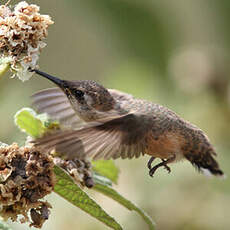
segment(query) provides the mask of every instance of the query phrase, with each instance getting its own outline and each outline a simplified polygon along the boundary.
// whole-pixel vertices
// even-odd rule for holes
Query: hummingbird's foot
[[[167,160],[163,160],[162,158],[162,162],[156,165],[149,170],[149,174],[152,178],[156,170],[160,167],[164,166],[164,168],[166,168],[170,173],[171,169],[170,170],[169,166],[167,166]]]
[[[151,170],[152,166],[151,165],[152,163],[155,159],[155,157],[151,157],[148,162],[147,165],[148,169]]]
[[[160,167],[164,166],[164,167],[168,172],[169,174],[171,171],[171,170],[169,166],[166,164],[173,162],[175,160],[176,156],[174,154],[172,157],[166,160],[162,159],[162,162],[158,164],[151,168],[150,167],[149,174],[152,178],[156,170]],[[153,160],[150,159],[149,161],[151,161],[151,164]],[[149,164],[148,165],[149,167]]]
[[[167,173],[171,173],[171,168],[166,164],[165,163],[164,168],[169,172]],[[162,160],[163,162],[167,162],[163,159]]]

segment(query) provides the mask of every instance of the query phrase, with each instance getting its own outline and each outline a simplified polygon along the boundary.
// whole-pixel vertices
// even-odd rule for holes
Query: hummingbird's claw
[[[169,166],[165,165],[164,168],[169,172],[167,173],[171,173],[171,168]]]
[[[167,160],[162,159],[163,162],[165,162],[164,167],[168,172],[169,173],[171,173],[171,169],[167,164]]]
[[[157,170],[158,167],[155,167],[158,165],[155,166],[149,170],[149,174],[152,178],[153,176],[154,175],[156,170]]]
[[[152,156],[149,160],[147,164],[148,169],[151,170],[152,166],[151,165],[152,163],[155,159],[156,158]]]
[[[148,167],[150,170],[149,169],[149,174],[152,178],[156,170],[160,167],[164,166],[164,167],[168,172],[169,174],[171,171],[171,170],[169,166],[166,164],[172,161],[172,159],[170,158],[166,160],[162,159],[162,162],[158,164],[151,168],[151,164],[154,159],[150,158],[149,162],[148,163]]]

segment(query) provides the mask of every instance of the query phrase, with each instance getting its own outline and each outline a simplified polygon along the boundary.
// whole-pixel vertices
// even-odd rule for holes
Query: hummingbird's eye
[[[80,90],[74,89],[73,88],[72,92],[74,96],[78,99],[80,99],[84,96],[84,92]]]

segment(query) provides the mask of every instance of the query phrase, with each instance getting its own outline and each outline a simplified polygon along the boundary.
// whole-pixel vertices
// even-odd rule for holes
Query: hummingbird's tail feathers
[[[73,109],[68,99],[64,93],[58,88],[50,88],[38,92],[33,95],[32,94],[32,99],[33,103],[32,104],[38,113],[47,113],[50,117],[50,118],[54,120],[58,120],[62,125],[74,127],[79,126],[79,124],[83,122],[76,114],[76,113]]]
[[[217,162],[214,158],[213,156],[216,155],[215,151],[211,149],[204,153],[192,154],[191,153],[185,154],[185,158],[190,161],[195,168],[199,171],[205,174],[205,175],[209,175],[220,176],[220,177],[224,176],[224,174],[222,170],[220,168]]]

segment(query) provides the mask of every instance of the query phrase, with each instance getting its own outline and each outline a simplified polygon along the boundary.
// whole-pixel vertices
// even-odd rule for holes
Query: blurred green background
[[[41,6],[41,12],[51,15],[55,23],[50,28],[47,42],[48,46],[44,49],[40,57],[40,69],[64,79],[94,79],[109,88],[115,88],[169,107],[186,119],[197,125],[206,132],[219,154],[217,158],[226,174],[230,176],[230,157],[229,153],[230,147],[230,32],[229,24],[230,18],[230,1],[198,0],[157,1],[113,0],[60,0],[38,1],[27,1]],[[196,172],[188,162],[184,162],[172,165],[172,172],[169,176],[165,170],[160,169],[153,178],[149,178],[146,163],[150,157],[146,156],[136,160],[117,160],[116,164],[120,167],[121,172],[119,182],[115,189],[139,205],[156,221],[158,230],[211,230],[218,229],[225,230],[230,229],[230,186],[229,179],[221,180],[214,178],[210,179]],[[15,141],[22,144],[26,138],[14,125],[13,116],[21,107],[30,106],[30,95],[38,90],[54,86],[49,82],[35,75],[30,81],[23,83],[17,79],[9,79],[6,74],[0,80],[0,141],[8,143]],[[53,206],[50,218],[44,225],[43,230],[81,229],[90,230],[108,229],[108,228],[54,194],[48,197]],[[148,229],[140,217],[101,195],[92,193],[93,197],[128,230]],[[8,223],[15,229],[30,229],[25,225]]]

